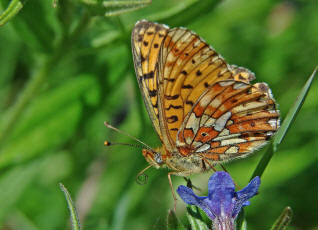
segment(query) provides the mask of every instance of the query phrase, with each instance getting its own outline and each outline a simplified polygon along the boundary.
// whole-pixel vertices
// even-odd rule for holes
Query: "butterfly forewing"
[[[163,44],[161,55],[159,57],[159,75],[163,77],[163,85],[160,89],[162,97],[162,123],[164,124],[170,138],[175,146],[177,133],[183,121],[195,102],[209,85],[218,80],[233,79],[232,74],[224,60],[207,44],[196,34],[184,28],[174,28],[169,31]]]
[[[165,26],[145,21],[139,21],[136,25],[132,33],[132,46],[135,70],[136,71],[138,83],[141,90],[148,113],[151,119],[155,129],[160,137],[162,139],[162,135],[159,122],[158,101],[158,58],[161,46],[162,43],[169,29]]]
[[[275,133],[279,126],[279,114],[270,90],[265,83],[249,84],[255,78],[254,73],[245,68],[227,64],[223,58],[210,46],[196,34],[184,28],[176,28],[170,29],[166,26],[146,21],[140,21],[135,26],[132,36],[132,44],[135,68],[140,88],[149,114],[155,128],[167,150],[178,154],[182,157],[188,157],[195,154],[212,162],[221,162],[245,156],[265,143],[267,139]]]

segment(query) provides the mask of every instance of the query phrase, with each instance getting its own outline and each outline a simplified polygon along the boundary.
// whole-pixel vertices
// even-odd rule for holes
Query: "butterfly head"
[[[144,156],[148,163],[156,168],[160,168],[164,163],[160,149],[151,150],[149,149],[143,149],[142,152],[143,156]]]

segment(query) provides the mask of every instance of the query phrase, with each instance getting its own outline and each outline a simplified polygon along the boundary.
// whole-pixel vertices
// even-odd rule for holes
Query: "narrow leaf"
[[[22,9],[23,5],[20,0],[12,0],[6,10],[1,14],[0,15],[0,26],[3,26],[5,24],[12,18]]]
[[[184,226],[179,222],[174,211],[173,210],[169,210],[168,212],[167,223],[167,230],[185,230]]]
[[[189,3],[185,1],[184,0],[183,4],[179,4],[178,6],[165,11],[154,14],[148,17],[149,20],[154,21],[161,23],[164,23],[171,26],[184,26],[184,25],[192,22],[194,18],[200,17],[200,16],[212,11],[215,7],[215,6],[222,1],[218,0],[206,1],[199,0],[195,0]]]
[[[245,229],[244,228],[243,224],[245,219],[245,215],[243,207],[239,214],[236,220],[236,226],[237,228],[235,229],[241,230]]]
[[[287,116],[286,116],[282,125],[275,136],[273,144],[274,146],[274,150],[276,150],[277,145],[279,145],[282,141],[288,130],[290,126],[290,125],[295,119],[302,106],[311,86],[317,70],[318,66],[317,66],[305,84],[297,98],[294,104],[288,112]]]
[[[104,0],[103,5],[106,9],[105,16],[109,17],[110,16],[117,16],[121,14],[136,10],[145,7],[150,4],[151,4],[151,0],[133,0],[131,1],[105,1]]]
[[[272,141],[269,146],[268,146],[266,151],[259,162],[254,171],[251,178],[250,179],[251,181],[254,177],[258,176],[261,177],[270,161],[274,153]]]
[[[273,225],[271,229],[272,230],[285,230],[288,226],[290,224],[292,217],[292,209],[290,207],[286,207],[278,218]]]
[[[294,104],[290,109],[287,114],[282,124],[267,150],[258,164],[252,175],[251,179],[255,177],[256,176],[262,176],[262,175],[270,161],[273,155],[276,151],[278,146],[282,141],[286,134],[290,126],[295,119],[302,106],[311,86],[317,70],[318,66],[317,66],[305,84],[297,98]]]
[[[80,225],[78,217],[75,206],[68,191],[62,183],[59,183],[60,188],[63,192],[67,201],[67,204],[70,212],[71,218],[71,219],[73,230],[80,230]]]
[[[203,222],[202,217],[197,207],[193,206],[188,206],[187,209],[187,217],[191,227],[191,230],[209,230],[209,228],[206,223]]]

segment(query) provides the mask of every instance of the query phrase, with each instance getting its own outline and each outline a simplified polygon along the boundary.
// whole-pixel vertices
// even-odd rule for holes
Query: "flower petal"
[[[235,186],[232,179],[229,174],[225,172],[219,171],[220,172],[215,172],[210,178],[208,186],[209,186],[209,195],[208,195],[210,202],[210,208],[212,212],[213,213],[217,216],[226,216],[230,218],[232,217],[232,211],[234,207],[233,199],[235,194]]]
[[[210,203],[207,197],[201,197],[196,195],[193,191],[193,190],[185,186],[182,185],[178,187],[177,192],[181,198],[184,202],[190,205],[195,205],[202,209],[211,219],[214,219],[215,217],[212,212],[210,208]]]
[[[255,178],[251,180],[249,184],[244,188],[241,190],[237,192],[237,196],[240,200],[242,199],[246,201],[247,200],[256,195],[258,191],[258,189],[260,185],[260,179],[257,175]]]
[[[257,194],[259,186],[260,186],[260,178],[257,176],[244,188],[236,193],[236,200],[234,206],[232,215],[234,219],[235,218],[236,218],[242,207],[246,206],[250,204],[249,199]]]

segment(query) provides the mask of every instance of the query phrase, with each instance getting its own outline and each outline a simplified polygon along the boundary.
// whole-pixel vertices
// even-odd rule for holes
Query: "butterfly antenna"
[[[129,137],[134,140],[146,147],[147,149],[152,151],[155,152],[152,148],[145,143],[138,139],[134,137],[129,134],[122,131],[114,127],[107,122],[105,120],[104,124],[106,127],[111,129],[124,135]],[[137,145],[122,143],[111,143],[107,141],[105,141],[104,144],[106,146],[117,144],[131,146],[137,147]],[[140,147],[139,145],[138,147]]]

